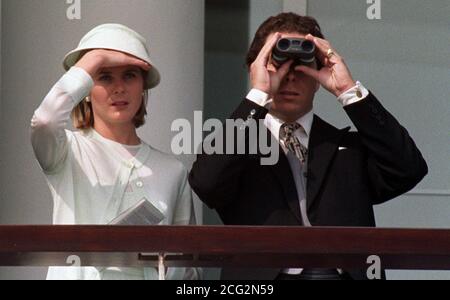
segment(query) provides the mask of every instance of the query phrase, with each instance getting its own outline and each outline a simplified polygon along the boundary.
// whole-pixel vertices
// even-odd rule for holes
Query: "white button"
[[[136,181],[136,185],[138,188],[142,188],[143,186],[144,185],[142,181],[138,181],[137,183]]]

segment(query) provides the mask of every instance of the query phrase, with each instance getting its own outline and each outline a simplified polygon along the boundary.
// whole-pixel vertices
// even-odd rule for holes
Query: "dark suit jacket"
[[[408,133],[371,93],[367,98],[344,108],[359,132],[349,132],[349,128],[338,130],[315,115],[310,135],[308,165],[307,200],[307,214],[313,226],[340,226],[375,227],[373,205],[383,203],[412,189],[428,173],[427,164]],[[258,155],[199,155],[190,174],[189,181],[193,189],[204,203],[212,209],[216,209],[225,225],[275,225],[302,226],[299,202],[294,181],[288,161],[281,149],[278,164],[271,166],[262,166]],[[245,99],[233,114],[232,119],[246,119],[251,115],[256,119],[264,119],[269,110]],[[277,272],[268,272],[266,278],[256,277],[265,272],[252,272],[257,279],[273,279]],[[253,278],[241,272],[227,278]],[[350,272],[354,278],[364,279],[364,272]]]

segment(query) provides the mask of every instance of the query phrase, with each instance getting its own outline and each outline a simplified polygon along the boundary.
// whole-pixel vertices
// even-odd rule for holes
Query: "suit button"
[[[254,116],[256,114],[256,110],[254,109],[252,109],[250,113],[251,116]]]
[[[142,188],[143,186],[144,185],[142,181],[138,181],[137,183],[136,181],[136,185],[138,188]]]

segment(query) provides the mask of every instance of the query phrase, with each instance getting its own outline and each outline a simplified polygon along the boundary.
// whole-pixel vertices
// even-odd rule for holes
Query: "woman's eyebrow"
[[[129,67],[131,68],[127,68],[124,72],[124,73],[131,72],[137,72],[135,73],[139,72],[139,68],[135,67]]]

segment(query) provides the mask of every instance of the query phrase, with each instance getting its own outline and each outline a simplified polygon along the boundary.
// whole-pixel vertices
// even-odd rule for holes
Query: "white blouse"
[[[46,177],[54,201],[53,216],[53,223],[60,225],[101,225],[107,224],[125,210],[140,200],[145,198],[161,211],[165,218],[159,225],[186,225],[195,223],[191,190],[187,181],[188,173],[182,163],[168,155],[156,150],[144,142],[139,146],[126,146],[107,139],[94,130],[73,132],[65,129],[69,121],[72,109],[88,95],[93,86],[93,81],[89,74],[80,68],[73,67],[53,87],[33,116],[31,124],[31,140],[36,157]],[[105,269],[98,268],[50,267],[47,279],[102,279]],[[178,269],[168,269],[167,279],[195,278],[197,274],[196,270]],[[158,274],[155,268],[145,268],[143,272],[144,279],[158,279]],[[134,269],[130,278],[134,278],[141,271]],[[126,279],[126,272],[120,276]]]

